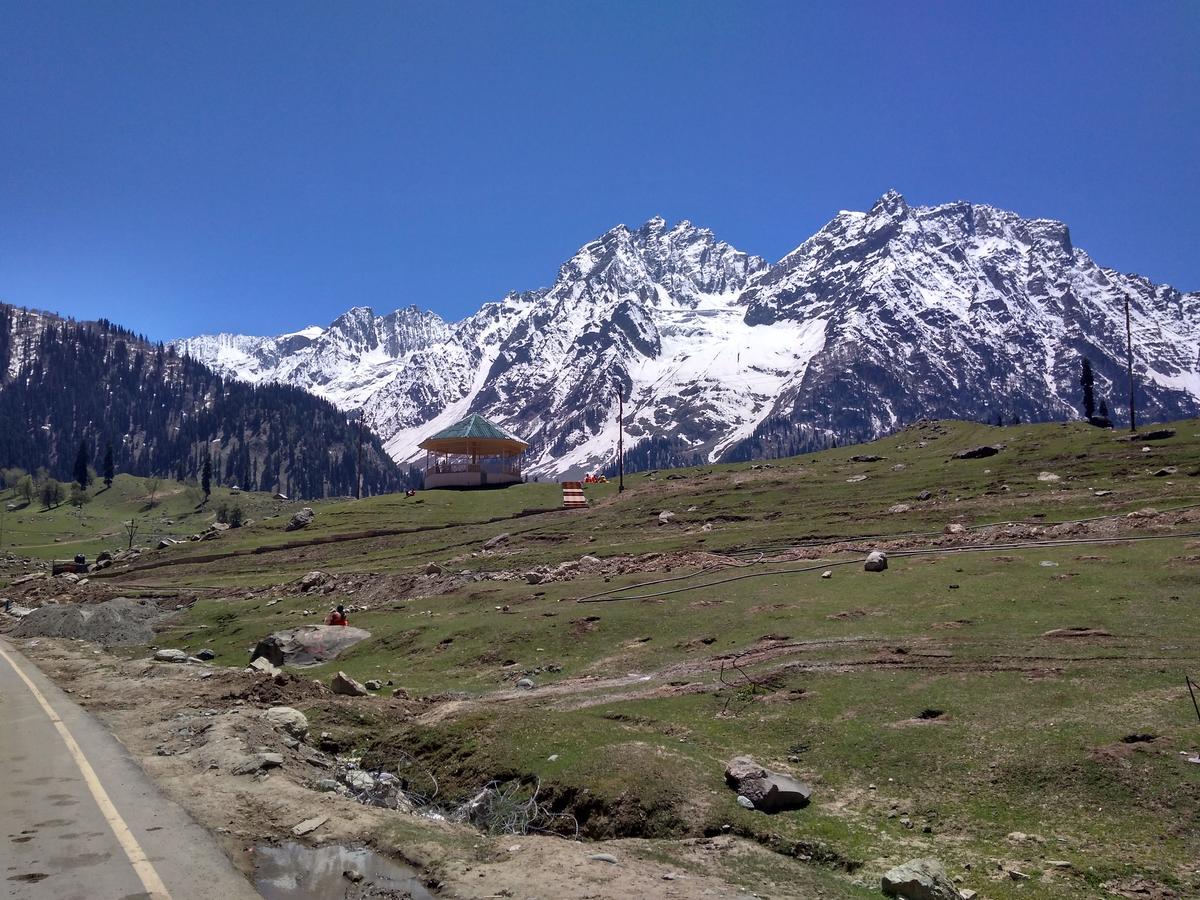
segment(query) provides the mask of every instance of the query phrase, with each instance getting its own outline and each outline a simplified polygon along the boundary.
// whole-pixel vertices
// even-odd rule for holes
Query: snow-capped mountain
[[[624,397],[626,447],[658,445],[671,459],[695,461],[763,455],[837,439],[867,439],[923,416],[1044,419],[1078,416],[1080,359],[1092,360],[1098,397],[1115,401],[1124,391],[1124,298],[1129,297],[1138,359],[1139,407],[1146,420],[1200,414],[1200,293],[1187,293],[1100,267],[1072,243],[1066,225],[965,202],[911,209],[899,194],[889,191],[866,212],[844,212],[774,265],[735,249],[686,221],[671,227],[657,217],[635,230],[620,225],[578,250],[548,289],[511,294],[455,324],[413,306],[381,316],[358,306],[329,324],[275,337],[205,336],[179,341],[177,347],[225,373],[252,382],[279,381],[301,386],[347,409],[360,408],[398,462],[417,458],[419,440],[471,412],[479,412],[531,442],[529,470],[538,475],[574,475],[614,461],[618,391]]]

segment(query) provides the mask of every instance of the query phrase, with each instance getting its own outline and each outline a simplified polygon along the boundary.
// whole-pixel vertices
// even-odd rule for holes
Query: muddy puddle
[[[277,845],[261,845],[255,848],[253,878],[255,886],[266,900],[417,900],[434,900],[433,895],[422,885],[415,870],[387,858],[369,849],[339,846],[310,847],[296,842],[287,842]],[[361,880],[353,881],[345,875],[349,872]]]

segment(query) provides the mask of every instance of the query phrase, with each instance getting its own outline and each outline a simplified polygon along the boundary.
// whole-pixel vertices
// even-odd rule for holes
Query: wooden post
[[[1127,370],[1129,385],[1129,426],[1131,434],[1136,432],[1135,399],[1135,389],[1133,375],[1133,362],[1129,297],[1127,292],[1124,296],[1125,302],[1125,315],[1127,331]]]

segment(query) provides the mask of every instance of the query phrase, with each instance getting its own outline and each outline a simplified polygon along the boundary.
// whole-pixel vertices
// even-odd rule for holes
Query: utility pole
[[[1125,315],[1127,334],[1127,370],[1129,386],[1129,407],[1130,433],[1136,432],[1135,402],[1135,388],[1133,376],[1133,361],[1129,296],[1126,292],[1124,296],[1125,304]]]
[[[618,436],[617,449],[618,463],[619,485],[618,489],[619,493],[624,491],[623,474],[624,474],[623,455],[623,393],[621,384],[617,382],[618,406]]]

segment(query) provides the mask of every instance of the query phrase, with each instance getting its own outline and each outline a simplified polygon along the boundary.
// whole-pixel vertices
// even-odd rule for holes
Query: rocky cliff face
[[[1080,359],[1092,359],[1099,398],[1123,395],[1124,299],[1129,296],[1139,363],[1139,405],[1148,420],[1200,413],[1200,296],[1102,268],[1072,244],[1066,225],[965,202],[911,209],[900,195],[889,191],[866,212],[844,212],[774,265],[735,249],[704,229],[652,219],[636,230],[620,225],[578,250],[548,289],[512,294],[455,324],[412,307],[380,316],[358,306],[328,326],[276,337],[206,336],[178,342],[178,348],[239,379],[297,384],[346,408],[361,408],[396,460],[413,459],[420,439],[474,410],[530,440],[530,471],[548,476],[575,474],[613,462],[617,394],[626,400],[626,447],[653,442],[672,461],[696,461],[757,455],[879,435],[921,416],[1044,419],[1078,416]]]

